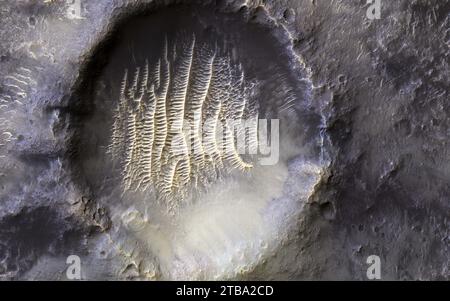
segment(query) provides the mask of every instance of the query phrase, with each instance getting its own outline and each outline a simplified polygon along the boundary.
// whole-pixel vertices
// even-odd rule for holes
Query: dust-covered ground
[[[153,1],[81,1],[80,15],[73,14],[65,1],[0,0],[0,279],[66,279],[66,258],[73,254],[81,257],[82,279],[181,279],[366,280],[367,256],[376,255],[381,258],[381,280],[450,280],[450,146],[450,108],[448,103],[450,2],[446,0],[414,0],[381,1],[381,18],[372,20],[365,15],[369,5],[365,0],[219,1],[198,1],[212,9],[232,14],[245,13],[248,24],[260,24],[285,32],[285,46],[296,56],[311,83],[310,111],[321,116],[319,160],[286,165],[286,172],[296,177],[281,177],[294,192],[284,197],[283,202],[266,204],[269,214],[261,217],[255,206],[223,204],[208,211],[207,205],[181,219],[187,243],[164,239],[176,232],[159,232],[158,226],[148,224],[138,205],[133,210],[92,197],[75,165],[73,136],[78,126],[71,116],[82,89],[91,89],[83,80],[93,71],[87,68],[92,62],[105,60],[107,51],[102,44],[119,21]],[[229,238],[241,229],[244,242],[251,242],[241,254],[231,254],[230,261],[222,263],[198,260],[198,253],[209,260],[224,252],[234,252],[236,240]],[[231,215],[240,229],[224,231]],[[222,234],[227,247],[217,247]],[[296,214],[286,215],[287,208]]]

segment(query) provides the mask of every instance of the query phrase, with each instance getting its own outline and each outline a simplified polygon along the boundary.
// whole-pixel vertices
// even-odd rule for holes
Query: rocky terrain
[[[366,280],[367,257],[374,254],[381,258],[381,280],[450,280],[450,123],[449,86],[450,0],[409,0],[381,1],[380,19],[368,19],[366,12],[370,5],[364,0],[225,0],[220,1],[194,1],[210,10],[231,14],[245,13],[246,22],[284,31],[288,40],[285,44],[307,72],[312,84],[311,109],[322,118],[319,166],[301,165],[304,171],[291,179],[289,187],[303,187],[301,211],[282,231],[279,243],[259,260],[230,278],[280,280]],[[154,10],[191,1],[128,1],[124,0],[82,1],[79,8],[63,1],[1,0],[0,8],[0,279],[41,279],[66,280],[66,257],[74,253],[82,258],[82,279],[137,279],[214,278],[208,272],[196,273],[165,271],[160,259],[152,251],[152,242],[130,237],[129,233],[142,226],[144,218],[115,204],[109,204],[96,199],[83,188],[84,181],[74,167],[74,141],[77,148],[83,148],[85,140],[72,140],[78,121],[70,116],[79,104],[80,91],[89,90],[85,79],[98,71],[90,69],[93,61],[106,63],[105,41],[123,21],[145,10]],[[227,271],[213,274],[228,280]],[[195,221],[202,221],[209,215],[201,213]],[[274,223],[283,218],[274,216]]]

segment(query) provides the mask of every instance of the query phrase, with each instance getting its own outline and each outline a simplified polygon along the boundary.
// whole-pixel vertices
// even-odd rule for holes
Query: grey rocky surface
[[[245,5],[254,19],[270,17],[269,23],[284,27],[290,35],[295,51],[310,71],[314,88],[315,107],[324,115],[326,140],[323,146],[331,162],[321,176],[301,215],[273,254],[240,277],[246,279],[304,280],[366,280],[366,258],[373,254],[381,257],[383,280],[450,280],[450,106],[448,102],[449,84],[450,2],[446,0],[409,0],[381,1],[381,20],[368,20],[366,0],[233,1],[217,1],[217,5],[231,12],[238,11]],[[85,196],[68,170],[66,156],[70,155],[68,139],[71,129],[65,115],[83,67],[96,47],[109,32],[116,19],[139,8],[138,4],[152,1],[83,1],[82,19],[70,18],[65,1],[61,1],[1,0],[0,8],[0,279],[65,279],[66,256],[78,253],[85,266],[93,266],[83,277],[87,279],[148,278],[161,279],[160,272],[144,249],[130,252],[141,262],[131,264],[118,256],[105,254],[102,243],[118,236],[127,244],[123,234],[113,233],[114,219],[109,209]]]

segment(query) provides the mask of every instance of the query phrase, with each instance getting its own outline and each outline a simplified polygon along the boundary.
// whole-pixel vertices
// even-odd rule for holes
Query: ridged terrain
[[[121,86],[118,104],[115,111],[111,142],[109,150],[114,160],[120,164],[124,191],[154,189],[166,200],[183,199],[189,187],[203,185],[212,178],[217,178],[221,173],[236,169],[244,171],[250,169],[252,165],[244,161],[240,155],[243,149],[237,149],[237,141],[243,141],[251,152],[257,145],[257,104],[249,101],[250,84],[246,84],[243,70],[241,66],[232,62],[228,54],[219,54],[218,50],[203,44],[197,46],[195,36],[175,44],[170,48],[166,39],[161,58],[150,68],[147,61],[143,67],[137,68],[131,78],[126,70]],[[234,131],[236,124],[246,126]]]

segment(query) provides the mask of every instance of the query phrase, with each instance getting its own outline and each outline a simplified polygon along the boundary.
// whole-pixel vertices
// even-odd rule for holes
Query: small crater
[[[331,202],[326,202],[322,204],[320,204],[320,211],[323,217],[327,220],[334,220],[335,218],[336,212],[334,204]]]

